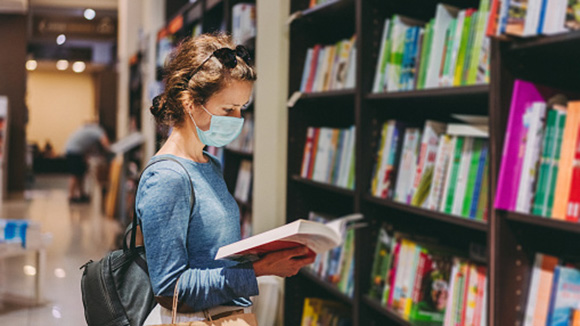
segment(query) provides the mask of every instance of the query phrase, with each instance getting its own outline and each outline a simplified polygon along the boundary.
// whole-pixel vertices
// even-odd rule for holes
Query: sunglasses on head
[[[239,45],[234,49],[224,47],[216,50],[201,63],[193,72],[190,76],[190,78],[194,76],[212,56],[218,59],[223,66],[232,69],[237,65],[238,61],[237,57],[242,59],[249,65],[251,65],[251,59],[248,51],[243,45]]]

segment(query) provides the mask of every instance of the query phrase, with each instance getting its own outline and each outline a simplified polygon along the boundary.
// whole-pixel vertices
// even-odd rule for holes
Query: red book
[[[389,295],[387,305],[388,307],[392,307],[393,300],[393,296],[395,285],[395,281],[399,256],[401,245],[401,240],[399,239],[396,244],[395,247],[393,254],[393,263],[390,271],[389,272],[389,290],[390,288]]]
[[[308,127],[306,140],[303,155],[303,160],[301,170],[301,174],[300,172],[301,177],[305,178],[308,176],[308,172],[311,160],[312,160],[312,148],[314,139],[315,129],[314,127]]]
[[[313,174],[317,151],[318,149],[318,143],[320,131],[320,128],[314,128],[313,145],[312,143],[311,151],[310,160],[308,168],[308,172],[306,178],[311,179]]]
[[[478,276],[477,288],[478,292],[477,293],[475,309],[474,320],[474,326],[486,326],[481,324],[481,320],[482,314],[487,313],[483,309],[485,308],[484,301],[483,303],[485,288],[486,270],[486,266],[478,266],[477,271],[478,269],[477,278]]]
[[[420,299],[421,287],[424,275],[429,268],[428,263],[428,258],[426,253],[423,250],[420,254],[417,270],[415,275],[415,280],[412,293],[412,300],[413,304],[418,303]]]
[[[492,4],[491,5],[490,11],[488,19],[489,19],[487,27],[486,36],[491,37],[491,36],[495,36],[498,23],[498,13],[500,6],[500,0],[493,0]]]
[[[471,272],[470,263],[466,263],[465,265],[464,282],[464,288],[463,295],[464,295],[462,303],[461,312],[461,323],[458,325],[465,325],[465,323],[467,307],[469,291],[469,286],[470,278],[472,277],[476,277],[475,275],[471,275]]]
[[[578,222],[580,215],[580,128],[577,134],[573,165],[572,178],[570,191],[567,208],[566,220],[573,222]]]
[[[322,47],[320,44],[316,44],[314,47],[311,64],[308,80],[305,88],[305,92],[310,93],[308,92],[312,92],[312,89],[314,81],[316,74],[318,63],[318,58]]]

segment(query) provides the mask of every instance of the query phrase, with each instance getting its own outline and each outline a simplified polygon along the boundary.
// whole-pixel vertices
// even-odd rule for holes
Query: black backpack
[[[85,316],[88,326],[141,326],[144,322],[156,304],[148,273],[144,246],[135,246],[137,224],[141,225],[141,221],[137,217],[136,208],[134,208],[134,214],[131,226],[125,233],[122,249],[113,251],[97,262],[90,261],[81,267],[84,271],[81,279],[81,287]],[[175,159],[168,157],[151,162],[143,171],[150,166],[161,161],[170,160],[179,164],[185,171],[190,182],[191,191],[190,202],[190,214],[193,209],[195,199],[193,186],[189,174],[183,165]],[[127,248],[126,237],[131,232],[130,244]]]

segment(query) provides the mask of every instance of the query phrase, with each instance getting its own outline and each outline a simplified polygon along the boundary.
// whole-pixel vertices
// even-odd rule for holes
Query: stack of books
[[[341,233],[343,238],[341,245],[334,248],[329,251],[317,255],[315,262],[307,267],[312,272],[318,276],[321,280],[337,286],[340,291],[350,297],[354,295],[354,269],[355,259],[354,255],[355,231],[354,224],[345,222],[342,226],[343,229]],[[314,212],[309,212],[309,220],[324,223],[328,223],[329,219]]]
[[[580,102],[568,102],[567,98],[556,90],[540,86],[521,80],[516,80],[513,93],[502,158],[495,203],[496,208],[575,222],[579,221],[580,213],[580,171],[578,165],[580,158]]]
[[[338,302],[316,298],[308,297],[304,299],[304,305],[301,323],[300,326],[348,326],[352,325],[351,318],[348,307]]]
[[[577,266],[568,263],[564,263],[556,257],[543,254],[537,253],[532,271],[527,300],[524,322],[524,326],[559,326],[578,325],[580,322],[580,306],[577,305],[580,301],[580,271]]]
[[[572,31],[576,30],[580,30],[580,0],[574,0],[565,1],[555,0],[492,0],[491,9],[488,26],[486,33],[490,36],[495,35],[507,34],[522,37],[528,37],[540,35],[550,35]]]
[[[300,88],[300,91],[304,93],[319,92],[332,90],[351,89],[355,87],[356,63],[356,45],[355,47],[356,36],[353,36],[349,39],[342,40],[333,45],[324,45],[318,44],[307,50]]]
[[[436,17],[430,20],[427,24],[399,15],[395,15],[385,21],[373,88],[374,93],[397,91],[405,91],[429,88],[459,86],[489,83],[489,57],[490,43],[485,31],[489,13],[489,1],[482,0],[480,5],[479,10],[471,9],[462,10],[442,3],[437,6]]]
[[[376,300],[380,300],[382,305],[396,311],[404,318],[414,323],[429,325],[486,325],[487,311],[487,268],[470,260],[461,258],[452,250],[411,240],[408,236],[398,233],[391,234],[389,226],[383,226],[379,231],[372,271],[369,296]]]
[[[423,208],[483,221],[487,220],[489,153],[487,126],[486,117],[459,116],[475,123],[471,124],[451,123],[447,124],[428,120],[422,130],[411,127],[406,128],[404,123],[392,119],[383,124],[371,188],[372,195]]]
[[[234,193],[234,197],[239,201],[243,203],[247,203],[251,200],[252,180],[252,162],[248,160],[242,160],[239,169],[237,177],[236,185]]]
[[[340,129],[324,127],[308,127],[301,170],[301,177],[350,189],[354,189],[355,179],[355,127],[353,126],[347,129]]]

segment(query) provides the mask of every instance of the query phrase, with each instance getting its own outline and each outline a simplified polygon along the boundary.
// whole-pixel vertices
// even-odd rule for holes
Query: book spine
[[[465,14],[465,18],[463,22],[463,25],[461,39],[458,51],[457,63],[456,64],[453,82],[453,86],[461,86],[461,79],[463,75],[463,70],[468,43],[468,39],[470,34],[470,30],[471,22],[473,17],[474,9],[467,9]]]
[[[460,216],[462,214],[463,202],[465,198],[467,184],[467,180],[469,171],[471,164],[471,159],[473,151],[474,138],[470,137],[466,137],[464,141],[464,145],[462,150],[462,154],[458,171],[457,178],[457,183],[454,196],[453,203],[452,214]]]
[[[316,162],[318,150],[318,145],[320,137],[320,128],[314,128],[314,132],[313,143],[310,159],[308,170],[307,178],[309,179],[313,178],[315,162]]]
[[[453,206],[457,181],[458,177],[462,154],[462,150],[464,145],[465,137],[457,137],[456,142],[456,147],[455,147],[452,161],[450,163],[450,169],[449,176],[448,180],[446,184],[447,192],[447,197],[443,199],[445,200],[444,211],[447,214],[451,214],[453,211]]]
[[[384,23],[383,31],[381,39],[381,46],[379,54],[377,61],[377,64],[375,73],[375,77],[373,85],[373,92],[378,93],[383,91],[384,78],[384,74],[386,66],[386,61],[388,58],[388,51],[386,47],[388,43],[387,41],[389,34],[390,20],[387,18]]]
[[[482,193],[483,188],[482,186],[484,182],[485,170],[487,163],[489,155],[489,147],[488,142],[484,142],[482,148],[480,158],[478,165],[478,169],[476,177],[476,180],[474,188],[472,202],[471,200],[468,217],[472,218],[476,218],[477,213],[477,209]]]
[[[377,154],[377,158],[378,162],[375,172],[375,176],[373,180],[373,190],[372,192],[374,196],[380,196],[380,190],[382,186],[382,175],[384,170],[386,169],[388,152],[389,143],[388,136],[392,134],[392,129],[390,129],[389,122],[385,122],[383,125],[381,135],[381,141],[379,146],[379,150]]]
[[[557,299],[557,293],[561,268],[560,266],[556,266],[555,270],[554,271],[553,281],[550,294],[550,298],[549,302],[548,311],[545,322],[546,324],[551,326],[553,321],[553,317],[556,299]]]
[[[524,319],[524,326],[533,326],[534,312],[535,312],[538,295],[538,291],[540,278],[540,272],[542,264],[543,256],[541,253],[536,253],[535,259],[532,271],[531,281],[529,287],[526,307]]]
[[[303,161],[301,169],[301,177],[306,178],[308,175],[308,168],[310,164],[312,148],[313,144],[314,136],[314,128],[312,127],[308,127],[307,130],[307,134],[306,141],[304,149],[303,157]]]
[[[403,315],[408,319],[410,315],[412,307],[413,301],[413,291],[415,280],[418,276],[418,265],[422,248],[417,244],[413,244],[412,249],[412,259],[409,266],[409,272],[406,280],[405,289],[405,295]]]
[[[395,181],[397,176],[398,170],[396,163],[400,160],[401,154],[403,125],[394,121],[393,126],[393,134],[391,142],[390,151],[387,162],[387,166],[385,172],[383,181],[384,183],[381,194],[381,198],[389,198],[389,199],[394,197],[394,179]]]
[[[337,185],[338,181],[338,175],[340,167],[342,155],[343,150],[345,145],[344,137],[347,131],[343,129],[339,129],[338,132],[337,148],[333,159],[330,180],[331,184]]]
[[[566,121],[566,112],[559,112],[559,116],[556,135],[554,155],[551,161],[551,170],[549,183],[548,187],[547,200],[546,207],[544,212],[544,216],[551,216],[554,202],[554,196],[558,174],[558,169],[561,153],[562,138]]]
[[[351,129],[351,133],[350,134],[351,138],[350,145],[350,149],[349,151],[351,156],[350,157],[348,175],[348,179],[346,187],[349,189],[354,189],[355,185],[355,174],[356,154],[355,156],[356,150],[355,136],[355,132],[354,125]]]
[[[300,91],[303,92],[305,91],[308,80],[309,75],[311,66],[311,62],[313,57],[313,52],[314,52],[313,48],[309,48],[307,51],[305,62],[303,70],[302,78],[301,82]]]
[[[544,135],[543,148],[540,160],[540,165],[538,173],[538,184],[537,184],[532,213],[536,215],[542,215],[544,204],[545,206],[546,192],[548,185],[548,178],[552,148],[554,141],[556,129],[557,117],[558,113],[554,110],[549,110],[546,126],[546,131]]]
[[[421,299],[421,285],[422,285],[425,272],[429,269],[427,265],[428,261],[427,253],[425,249],[423,249],[420,254],[417,269],[416,275],[414,283],[413,288],[412,300],[413,304],[410,315],[410,320],[416,318],[417,305]]]
[[[312,90],[317,71],[318,66],[319,58],[321,55],[321,50],[322,46],[318,44],[314,46],[314,47],[309,75],[308,80],[306,84],[305,91],[306,93],[312,92]]]
[[[578,222],[580,219],[580,129],[578,129],[576,138],[575,151],[573,163],[573,167],[568,199],[566,216],[566,220],[573,222]]]
[[[467,82],[472,54],[475,47],[474,44],[477,30],[477,26],[479,17],[479,12],[475,11],[472,16],[470,24],[469,29],[465,54],[465,58],[463,63],[459,85],[463,86],[468,84]]]
[[[485,140],[479,139],[474,139],[473,145],[473,149],[470,166],[468,171],[466,185],[465,196],[463,200],[461,215],[465,217],[469,217],[473,199],[474,197],[475,187],[479,170],[479,167],[482,155],[482,148]]]

